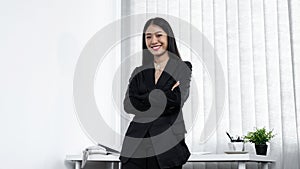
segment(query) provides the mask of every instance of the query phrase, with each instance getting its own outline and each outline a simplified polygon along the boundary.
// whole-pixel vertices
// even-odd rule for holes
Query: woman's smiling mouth
[[[156,51],[160,49],[161,45],[154,45],[156,46],[151,46],[152,49]]]

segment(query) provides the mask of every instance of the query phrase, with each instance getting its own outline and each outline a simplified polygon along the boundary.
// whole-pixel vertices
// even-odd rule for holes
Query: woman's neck
[[[168,51],[167,53],[166,51],[163,55],[159,56],[154,56],[154,62],[158,64],[165,62],[169,59]]]

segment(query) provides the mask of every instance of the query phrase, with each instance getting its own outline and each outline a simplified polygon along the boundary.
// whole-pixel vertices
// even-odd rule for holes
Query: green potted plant
[[[259,128],[255,128],[255,131],[251,132],[248,132],[246,136],[244,137],[245,141],[248,141],[255,144],[256,154],[259,155],[265,155],[267,154],[267,150],[268,146],[266,143],[270,141],[275,135],[273,134],[273,130],[269,131],[266,130],[265,127],[260,129]]]

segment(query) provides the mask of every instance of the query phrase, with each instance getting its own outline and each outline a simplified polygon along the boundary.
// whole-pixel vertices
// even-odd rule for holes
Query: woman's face
[[[164,54],[167,50],[168,42],[167,34],[161,27],[152,24],[146,29],[145,36],[146,45],[149,51],[155,56],[160,56]]]

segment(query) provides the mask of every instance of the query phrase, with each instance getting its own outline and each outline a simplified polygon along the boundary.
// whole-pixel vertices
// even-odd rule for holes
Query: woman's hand
[[[175,85],[174,83],[174,85],[171,90],[172,91],[181,84],[180,83],[178,80]]]

